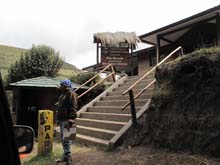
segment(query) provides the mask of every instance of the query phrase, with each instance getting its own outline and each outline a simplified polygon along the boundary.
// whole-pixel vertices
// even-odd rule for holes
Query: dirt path
[[[159,150],[155,150],[149,147],[143,146],[136,147],[132,148],[120,148],[122,147],[117,148],[113,151],[106,151],[102,149],[93,146],[89,147],[77,144],[72,147],[73,152],[72,157],[73,161],[72,165],[220,165],[220,159],[209,158],[204,156],[192,155],[185,153],[173,153],[165,151]],[[54,156],[57,155],[61,155],[62,151],[61,143],[55,143],[53,152],[52,157],[42,157],[37,161],[26,163],[21,163],[25,165],[28,164],[34,165],[43,164],[52,165],[56,164],[55,162],[56,158],[58,158],[61,156]],[[36,143],[33,152],[28,156],[21,161],[24,162],[28,160],[37,158],[37,146]]]
[[[148,147],[134,147],[136,148],[124,149],[119,149],[115,151],[111,152],[102,151],[102,150],[89,151],[81,153],[74,153],[72,157],[73,159],[73,164],[76,165],[218,165],[220,164],[220,160],[208,158],[201,156],[194,156],[184,153],[169,153],[165,151],[157,151],[153,150]]]

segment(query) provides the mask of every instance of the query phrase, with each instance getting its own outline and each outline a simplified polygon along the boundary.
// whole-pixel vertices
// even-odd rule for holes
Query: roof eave
[[[220,9],[220,5],[214,7],[199,13],[186,18],[176,22],[163,27],[150,32],[139,36],[139,37],[142,41],[143,42],[148,43],[151,42],[143,39],[149,36],[160,32],[168,29],[175,26],[185,23],[193,19],[195,19],[210,13],[216,11]],[[154,42],[153,44],[155,44]]]

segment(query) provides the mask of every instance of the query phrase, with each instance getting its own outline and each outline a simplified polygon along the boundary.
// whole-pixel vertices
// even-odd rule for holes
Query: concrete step
[[[140,76],[140,75],[136,76],[129,76],[128,79],[134,81],[136,81],[142,77],[143,75]],[[155,72],[150,73],[148,76],[147,76],[143,79],[154,78],[155,78]],[[147,72],[146,71],[146,73],[147,73]]]
[[[112,95],[114,96],[110,96],[102,97],[101,99],[102,101],[106,101],[109,100],[107,101],[114,100],[127,100],[128,101],[129,100],[129,96],[127,95],[122,96],[124,95]],[[137,99],[150,99],[152,96],[152,94],[143,94]]]
[[[145,85],[145,83],[141,84],[137,84],[133,89],[134,90],[138,89],[142,89],[146,87],[150,82],[146,83]],[[132,85],[125,85],[121,86],[117,87],[119,88],[114,88],[113,91],[120,90],[126,90]],[[152,87],[154,87],[153,84]]]
[[[130,120],[131,116],[130,114],[124,114],[108,113],[103,113],[87,112],[81,112],[80,115],[81,118],[93,119],[100,120],[116,121],[123,122],[128,122]]]
[[[149,79],[145,80],[145,79],[139,82],[136,86],[144,86],[145,85],[146,86],[147,85],[155,79],[153,78],[151,79]],[[119,85],[119,87],[129,87],[137,81],[131,81],[127,80],[126,82],[125,80],[125,83]]]
[[[76,120],[76,124],[79,125],[91,127],[94,127],[103,129],[107,129],[111,130],[118,131],[127,123],[125,122],[119,122],[115,121],[101,120],[90,119],[84,118],[77,118]]]
[[[107,93],[108,96],[114,96],[119,95],[123,96],[122,93],[126,90],[117,90]],[[142,93],[142,95],[146,94],[150,95],[154,94],[153,93],[154,88],[148,88],[147,90]],[[133,91],[134,95],[135,95],[143,89],[137,89],[139,90],[135,90]]]
[[[82,143],[85,143],[90,145],[92,144],[101,146],[106,147],[108,146],[109,142],[108,140],[104,140],[104,139],[97,138],[90,136],[84,135],[77,133],[76,136],[76,140]]]
[[[111,101],[112,100],[108,101],[98,101],[94,103],[94,106],[112,106],[112,105],[120,107],[124,106],[128,101],[126,100],[115,100]],[[148,99],[138,99],[140,100],[135,100],[135,106],[140,106],[138,107],[145,105],[147,103]]]
[[[126,80],[135,81],[140,80],[138,79],[143,78],[143,76],[144,75],[140,76],[128,76]],[[144,80],[145,79],[155,78],[155,73],[151,73],[151,74],[146,76],[145,78],[144,76]]]
[[[97,138],[103,139],[105,140],[109,140],[118,132],[116,131],[111,130],[96,128],[92,127],[88,127],[79,125],[77,127],[77,133],[81,134],[82,135],[91,136]]]
[[[133,89],[133,91],[138,90],[139,91],[143,89],[145,88],[143,87],[145,87],[149,84],[144,85],[146,86],[135,86]],[[122,91],[123,92],[129,88],[114,88],[112,92],[117,91]],[[154,89],[154,85],[153,84],[147,89]]]
[[[123,111],[122,112],[121,107],[105,106],[91,106],[93,107],[88,107],[87,112],[91,112],[106,113],[115,113],[124,114],[128,114],[132,113],[130,111],[130,107],[128,107]],[[138,112],[141,108],[142,107],[136,107],[136,111]],[[128,100],[127,101],[128,103]]]

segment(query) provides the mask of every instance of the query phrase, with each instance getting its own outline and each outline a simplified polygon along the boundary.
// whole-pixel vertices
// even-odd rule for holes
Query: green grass
[[[21,48],[17,48],[13,47],[0,45],[0,65],[2,69],[8,69],[9,66],[13,63],[20,58],[22,52],[25,52],[26,50]]]
[[[20,57],[22,52],[25,52],[26,50],[21,48],[17,48],[8,46],[0,45],[0,67],[3,78],[4,79],[8,72],[8,68],[9,68],[11,64],[15,63]]]
[[[22,54],[23,53],[27,50],[26,49],[9,46],[4,45],[0,45],[0,69],[3,79],[5,79],[8,73],[8,70],[11,64],[15,63],[18,59],[19,60]],[[78,69],[73,65],[66,62],[65,62],[60,71],[59,74],[60,77],[68,77],[72,76],[72,73],[78,73],[81,71]]]
[[[78,69],[73,65],[66,62],[65,62],[62,67],[62,69],[69,70],[74,70],[76,72],[80,70]]]
[[[22,159],[21,160],[22,165],[54,165],[56,160],[62,157],[63,151],[61,143],[55,142],[53,144],[53,151],[47,155],[45,156],[38,156],[37,151],[37,147],[38,143],[35,143],[33,151],[28,155],[27,156],[26,158]],[[89,151],[97,149],[95,148],[89,148],[81,145],[75,142],[74,142],[72,146],[73,155],[75,153],[80,153]]]

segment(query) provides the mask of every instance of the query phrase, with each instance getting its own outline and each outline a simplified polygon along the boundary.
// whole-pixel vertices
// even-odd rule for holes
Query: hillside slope
[[[26,50],[27,49],[20,48],[9,46],[4,45],[0,45],[0,69],[3,76],[4,78],[6,74],[7,76],[7,71],[11,64],[15,63]],[[73,65],[66,62],[65,62],[60,71],[59,74],[60,77],[67,77],[73,74],[79,73],[81,71]]]
[[[177,151],[189,152],[195,154],[202,154],[210,156],[220,157],[220,119],[219,121],[220,112],[220,48],[211,48],[207,49],[203,49],[184,56],[176,60],[163,65],[157,68],[155,76],[157,80],[158,86],[154,92],[150,106],[148,109],[139,121],[142,125],[140,130],[136,131],[136,135],[133,135],[130,142],[134,144],[151,145],[157,148],[166,148],[176,152]]]

